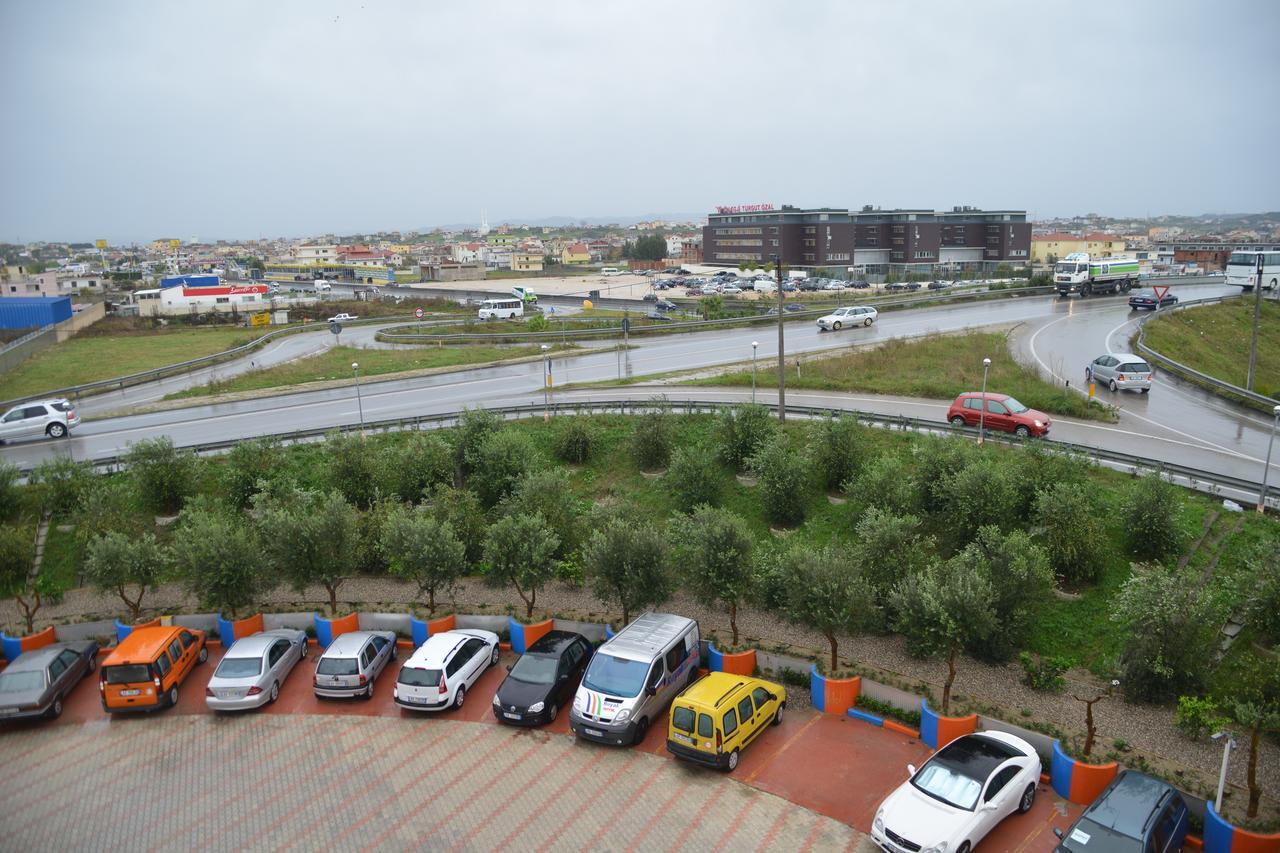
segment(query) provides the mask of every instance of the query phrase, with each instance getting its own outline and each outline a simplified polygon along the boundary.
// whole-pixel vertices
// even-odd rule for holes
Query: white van
[[[327,281],[321,280],[314,280],[313,285],[314,289],[317,293],[328,292],[332,290],[331,286]]]
[[[569,723],[572,733],[580,738],[613,745],[641,743],[651,723],[662,721],[662,714],[674,696],[697,678],[700,653],[698,624],[694,621],[678,615],[647,612],[638,617],[595,652],[574,697]]]
[[[618,268],[612,267],[603,267],[600,273],[604,276],[612,276],[621,275],[622,271]]]
[[[522,300],[511,298],[503,299],[487,299],[481,302],[478,314],[479,319],[483,320],[506,319],[513,319],[524,315],[524,304]]]

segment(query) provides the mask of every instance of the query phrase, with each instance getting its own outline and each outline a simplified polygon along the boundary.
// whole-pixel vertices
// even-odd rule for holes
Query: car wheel
[[[781,703],[775,712],[771,724],[775,726],[782,724],[785,708],[785,703]]]
[[[1024,814],[1030,810],[1034,802],[1036,790],[1035,783],[1028,785],[1023,794],[1018,807],[1018,812]]]
[[[87,668],[87,672],[92,672],[96,670],[97,665],[96,658],[96,654],[88,659]]]
[[[277,701],[279,694],[279,686],[278,682],[273,682],[269,695],[269,703],[273,704]]]
[[[1088,382],[1092,381],[1092,372],[1090,368],[1086,368],[1084,375],[1085,381]]]
[[[868,327],[872,324],[873,320],[869,317],[868,317],[864,320],[864,324],[863,322],[864,327]]]
[[[842,323],[839,321],[835,321],[832,326],[833,330],[840,330],[842,327]]]
[[[55,422],[48,425],[46,432],[52,438],[56,439],[64,437],[67,433],[67,429],[65,425],[60,423]]]
[[[736,749],[729,754],[727,761],[727,771],[730,772],[734,771],[738,765],[739,757],[739,751]]]
[[[198,654],[198,662],[202,664],[206,662],[208,658],[208,651],[207,647],[201,647],[201,648]]]
[[[374,687],[374,679],[370,679],[366,689],[361,696],[362,699],[367,701],[373,699]]]
[[[500,654],[500,647],[497,645],[495,645],[492,651],[489,665],[492,666],[496,665],[498,663]]]
[[[1116,381],[1112,378],[1109,382],[1108,388],[1113,392],[1116,392],[1118,388]]]
[[[957,853],[970,853],[971,847],[970,842],[966,841],[957,849]]]
[[[1029,437],[1030,433],[1028,428],[1024,425],[1020,425],[1016,427],[1015,432],[1016,435],[1021,438],[1025,438]]]
[[[460,685],[457,689],[453,706],[456,709],[460,709],[463,707],[465,700],[465,686]]]
[[[965,427],[965,419],[961,416],[957,415],[950,419],[950,423],[955,427]]]
[[[547,712],[548,718],[548,722],[554,722],[558,714],[558,709],[557,705],[553,703],[549,707]]]
[[[1140,388],[1140,393],[1144,394],[1148,393],[1150,389],[1148,388],[1142,388],[1141,390]]]
[[[62,697],[56,697],[50,707],[47,713],[48,719],[56,719],[61,716],[63,709]]]
[[[177,685],[173,685],[167,693],[166,698],[169,707],[173,707],[177,705],[179,697],[179,693]]]

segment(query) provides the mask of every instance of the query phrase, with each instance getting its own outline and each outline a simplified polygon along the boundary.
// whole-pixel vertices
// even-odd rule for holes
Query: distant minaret
[[[487,235],[490,231],[490,227],[487,220],[487,212],[483,210],[482,211],[481,223],[479,227],[479,235],[482,237]]]

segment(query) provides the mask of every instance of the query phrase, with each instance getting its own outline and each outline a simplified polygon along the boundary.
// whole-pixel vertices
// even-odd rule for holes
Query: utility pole
[[[1254,385],[1257,351],[1257,344],[1260,321],[1260,311],[1263,277],[1263,254],[1256,254],[1256,279],[1254,289],[1255,297],[1246,388],[1250,391],[1254,391]]]
[[[780,423],[785,421],[785,355],[783,315],[784,311],[784,293],[783,288],[782,265],[779,254],[771,255],[775,263],[775,270],[778,299],[777,309],[778,313],[778,414]]]

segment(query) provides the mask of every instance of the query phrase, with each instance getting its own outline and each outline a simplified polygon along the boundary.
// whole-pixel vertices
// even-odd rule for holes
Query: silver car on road
[[[80,418],[71,402],[64,398],[39,401],[29,401],[7,411],[0,418],[0,442],[45,436],[56,439],[67,437],[71,428],[80,425]]]
[[[1087,382],[1095,382],[1106,386],[1113,392],[1125,389],[1136,389],[1146,394],[1151,388],[1153,375],[1151,366],[1139,356],[1125,353],[1110,353],[1098,357],[1086,367],[1085,376]]]
[[[94,640],[53,644],[23,653],[0,673],[0,720],[39,717],[55,718],[61,715],[65,698],[79,681],[96,668],[98,645]]]
[[[316,697],[335,698],[360,697],[366,699],[372,699],[375,680],[390,661],[396,658],[396,634],[391,631],[354,631],[343,634],[333,641],[318,660],[314,677],[313,687]]]
[[[307,637],[304,631],[292,629],[278,629],[258,633],[236,640],[219,663],[205,691],[207,708],[215,711],[252,709],[276,701],[282,684],[295,666],[307,653]]]

